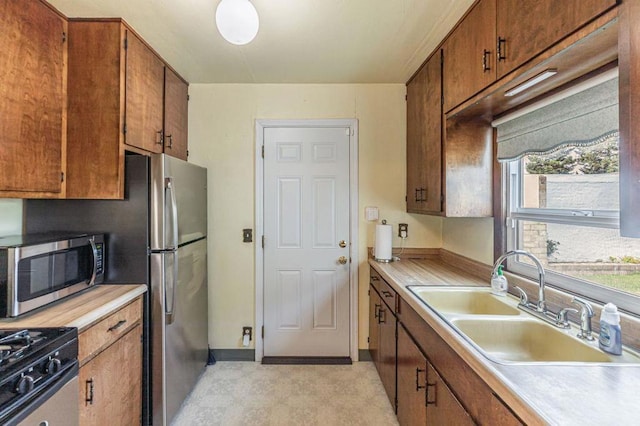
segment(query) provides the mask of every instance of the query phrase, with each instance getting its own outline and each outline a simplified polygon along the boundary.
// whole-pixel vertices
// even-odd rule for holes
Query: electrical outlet
[[[403,239],[404,239],[408,237],[408,224],[404,223],[399,223],[398,228],[398,236]]]
[[[246,335],[250,336],[249,337],[249,340],[252,340],[252,327],[242,327],[242,331],[243,337]]]

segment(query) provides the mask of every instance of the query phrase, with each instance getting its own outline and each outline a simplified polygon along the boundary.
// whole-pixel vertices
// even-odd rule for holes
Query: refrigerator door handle
[[[171,283],[171,288],[169,289],[165,283],[165,324],[169,325],[174,322],[175,312],[175,297],[176,289],[178,282],[178,267],[179,259],[178,252],[176,249],[173,253],[173,275],[171,279],[166,281]]]
[[[172,177],[165,177],[165,186],[166,190],[169,194],[170,206],[172,216],[171,223],[172,228],[173,244],[171,248],[177,249],[179,244],[178,221],[178,212],[176,196],[173,179]]]

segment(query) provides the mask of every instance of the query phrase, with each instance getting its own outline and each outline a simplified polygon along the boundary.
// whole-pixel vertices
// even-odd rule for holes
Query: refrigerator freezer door
[[[177,235],[177,246],[207,236],[207,170],[179,159],[162,154],[154,154],[151,158],[151,250],[163,250],[175,248]]]
[[[152,350],[153,366],[153,423],[159,425],[169,424],[187,396],[192,390],[206,365],[208,357],[208,307],[206,238],[180,247],[176,252],[152,253],[151,258],[151,282],[153,346]],[[174,293],[173,302],[173,323],[167,321],[167,307],[165,301],[170,300],[169,292]],[[173,286],[174,259],[178,259],[178,278]]]

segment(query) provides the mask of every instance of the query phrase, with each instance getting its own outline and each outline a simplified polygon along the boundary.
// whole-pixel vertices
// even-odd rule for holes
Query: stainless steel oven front
[[[62,234],[40,234],[36,235],[25,235],[0,238],[0,317],[15,317],[104,281],[105,247],[103,234],[86,234],[69,236]]]

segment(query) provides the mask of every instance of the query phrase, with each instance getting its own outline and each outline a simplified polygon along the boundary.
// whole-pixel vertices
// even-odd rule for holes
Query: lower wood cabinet
[[[462,426],[475,424],[472,419],[438,373],[433,367],[402,325],[398,323],[397,362],[397,417],[400,425],[453,425]]]
[[[398,401],[397,410],[397,416],[398,420],[401,425],[425,425],[427,416],[427,359],[413,341],[403,326],[399,324],[398,329],[397,356],[397,397]]]
[[[397,319],[392,309],[383,302],[376,288],[372,285],[370,290],[369,347],[372,358],[382,382],[390,402],[395,412],[396,406],[396,333]]]
[[[370,294],[370,322],[369,348],[387,395],[395,408],[400,425],[451,425],[462,426],[478,424],[487,425],[515,426],[523,424],[493,392],[489,386],[429,325],[417,312],[393,291],[375,270],[371,269]],[[395,310],[386,304],[384,291],[395,296]]]
[[[141,322],[142,298],[140,297],[133,302],[79,334],[80,358],[79,382],[80,425],[141,425],[142,407],[142,328]]]

